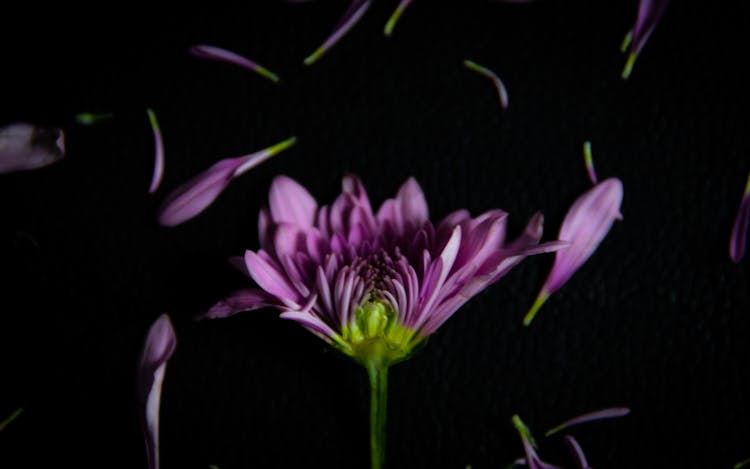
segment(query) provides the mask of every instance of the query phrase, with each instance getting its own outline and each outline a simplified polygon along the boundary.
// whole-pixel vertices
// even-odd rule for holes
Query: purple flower
[[[749,174],[743,195],[735,220],[731,234],[729,249],[731,259],[735,262],[739,262],[745,254],[747,236],[750,213],[750,174]]]
[[[150,469],[159,469],[159,411],[162,385],[167,362],[175,350],[176,344],[175,332],[167,314],[162,314],[150,327],[144,346],[139,366],[137,380],[137,396],[140,408],[148,461]]]
[[[14,123],[0,129],[0,173],[8,173],[18,171],[35,169],[49,165],[61,159],[65,155],[64,135],[62,130],[54,128],[47,128],[24,123]]]
[[[493,209],[473,219],[466,210],[455,211],[434,226],[429,220],[426,200],[417,182],[411,178],[403,184],[395,198],[386,201],[374,213],[364,187],[356,176],[346,176],[343,181],[343,192],[331,206],[320,206],[302,186],[288,177],[280,176],[272,182],[268,206],[261,211],[259,221],[261,250],[245,252],[243,268],[261,289],[243,289],[208,310],[207,317],[224,317],[237,312],[272,306],[282,311],[281,317],[298,322],[344,353],[363,363],[370,359],[376,343],[386,356],[382,358],[392,364],[406,358],[416,345],[433,333],[465,302],[504,275],[527,255],[557,250],[562,243],[539,244],[543,218],[538,214],[533,217],[524,234],[511,243],[506,243],[506,212]]]
[[[632,29],[628,32],[621,48],[623,52],[630,46],[628,57],[625,67],[622,73],[622,78],[626,79],[630,76],[635,61],[658,23],[661,19],[665,11],[668,4],[668,0],[640,0],[639,5],[637,19]]]
[[[211,167],[177,188],[168,195],[159,210],[158,221],[162,226],[174,226],[182,223],[196,216],[208,207],[224,190],[233,180],[266,160],[291,146],[296,142],[297,138],[293,137],[284,141],[258,152],[240,157],[224,159],[216,163]]]
[[[570,242],[570,247],[557,252],[553,267],[534,303],[530,310],[524,318],[524,325],[528,326],[549,296],[563,286],[568,280],[592,254],[596,249],[610,229],[615,219],[621,219],[620,208],[623,196],[623,187],[621,181],[616,178],[610,178],[596,185],[577,199],[567,212],[558,236],[560,240]]]
[[[304,59],[305,65],[312,65],[321,57],[347,33],[359,20],[370,6],[371,0],[353,0],[341,18],[331,34],[314,52]]]

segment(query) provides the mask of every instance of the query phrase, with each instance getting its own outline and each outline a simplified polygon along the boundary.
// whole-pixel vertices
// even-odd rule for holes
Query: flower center
[[[379,362],[387,366],[408,358],[413,349],[414,345],[411,340],[414,336],[415,331],[401,325],[393,308],[389,303],[375,299],[369,299],[355,309],[355,313],[350,322],[342,331],[344,339],[351,347],[349,354],[357,361],[365,365],[374,361]]]

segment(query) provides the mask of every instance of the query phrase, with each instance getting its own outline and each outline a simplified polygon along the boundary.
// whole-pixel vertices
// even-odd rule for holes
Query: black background
[[[619,78],[625,58],[617,48],[636,17],[637,2],[540,1],[529,5],[476,2],[414,2],[388,40],[381,31],[397,2],[377,1],[351,33],[311,68],[301,62],[330,32],[349,2],[183,6],[164,12],[128,4],[91,7],[78,13],[67,6],[29,8],[4,14],[1,125],[17,120],[63,126],[67,139],[67,158],[48,169],[0,176],[2,307],[0,314],[0,415],[22,406],[26,412],[0,435],[0,467],[15,467],[146,467],[134,396],[136,365],[147,327],[164,311],[176,324],[179,346],[168,367],[162,399],[162,460],[164,468],[368,466],[368,392],[365,372],[296,324],[278,319],[273,310],[247,313],[224,320],[194,323],[190,317],[248,281],[226,263],[226,258],[257,247],[257,215],[274,174],[288,174],[326,204],[339,193],[341,176],[351,171],[363,179],[376,206],[412,174],[423,186],[434,220],[462,206],[476,214],[493,207],[508,210],[513,235],[538,208],[546,214],[546,239],[554,239],[567,208],[588,186],[580,145],[589,138],[600,178],[618,176],[624,183],[623,216],[588,263],[547,303],[529,329],[520,324],[552,264],[553,255],[532,257],[457,312],[414,358],[391,369],[387,458],[389,467],[499,468],[523,452],[509,417],[518,412],[540,438],[544,458],[572,468],[560,437],[541,438],[544,430],[569,417],[601,407],[628,405],[631,416],[574,429],[594,467],[727,467],[750,456],[750,389],[748,259],[736,265],[728,257],[728,238],[750,165],[748,129],[747,5],[673,2],[641,55],[629,82]],[[155,210],[168,191],[219,159],[257,150],[296,134],[298,145],[237,180],[204,214],[171,230],[156,225]],[[278,86],[238,67],[189,57],[187,47],[200,43],[222,46],[255,59],[281,75]],[[145,108],[156,110],[166,143],[166,176],[156,196],[147,195],[154,149]],[[467,57],[496,71],[509,87],[510,108],[501,111],[493,84],[461,66]],[[88,128],[73,125],[73,115],[82,112],[115,112],[112,121]]]

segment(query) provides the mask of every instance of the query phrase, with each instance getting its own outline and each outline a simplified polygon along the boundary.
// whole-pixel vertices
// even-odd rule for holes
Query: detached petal
[[[251,70],[268,79],[276,83],[279,81],[278,76],[266,68],[245,57],[225,49],[209,45],[197,45],[190,48],[189,51],[194,56],[201,58],[226,62]]]
[[[630,76],[635,61],[658,23],[661,19],[669,2],[668,0],[640,0],[637,18],[632,30],[629,32],[625,44],[630,41],[630,49],[627,61],[624,69],[622,73],[622,78],[626,79]]]
[[[499,96],[501,106],[504,110],[508,108],[509,100],[507,90],[503,82],[493,71],[470,60],[464,60],[464,64],[468,69],[478,73],[483,76],[491,80],[495,86]]]
[[[169,318],[166,314],[162,314],[153,324],[149,330],[144,346],[139,367],[137,381],[137,395],[140,407],[148,461],[150,469],[159,469],[159,412],[162,384],[167,362],[174,352],[176,345],[175,333]]]
[[[581,447],[577,441],[574,437],[570,435],[566,435],[564,438],[565,443],[567,444],[574,458],[575,458],[578,469],[591,469],[589,465]]]
[[[362,16],[370,5],[371,0],[353,0],[335,28],[332,34],[325,40],[323,44],[304,60],[305,65],[312,65],[346,34],[356,23]]]
[[[615,407],[613,408],[608,408],[584,414],[566,421],[548,431],[544,436],[549,436],[560,431],[573,426],[593,421],[622,417],[627,415],[630,413],[630,409],[626,407]]]
[[[526,463],[530,469],[560,469],[559,467],[542,461],[536,452],[536,444],[527,426],[523,422],[518,415],[513,415],[512,421],[522,440],[526,457]]]
[[[568,280],[592,254],[609,231],[615,219],[621,219],[620,208],[623,196],[623,187],[621,181],[615,178],[610,178],[598,184],[578,198],[570,208],[563,222],[558,239],[572,243],[568,248],[557,252],[553,267],[534,304],[523,320],[524,325],[529,325],[540,308],[549,296],[563,286]]]
[[[8,173],[18,171],[35,169],[49,165],[61,159],[65,155],[64,136],[62,129],[40,127],[25,123],[14,123],[0,129],[0,173]]]
[[[384,34],[389,37],[390,37],[399,19],[406,9],[412,2],[412,0],[401,0],[401,1],[394,12],[387,22],[384,29]]]
[[[154,193],[158,188],[162,179],[164,170],[164,148],[163,141],[159,125],[155,114],[153,110],[147,108],[147,113],[152,130],[154,139],[154,166],[151,184],[150,183],[149,193]]]
[[[249,288],[237,291],[214,305],[206,312],[196,319],[211,319],[228,317],[240,312],[244,312],[271,306],[278,306],[279,304],[273,296],[262,290]]]
[[[736,216],[731,235],[729,250],[731,259],[735,262],[739,262],[745,254],[747,236],[750,214],[750,174],[749,174],[744,193]]]
[[[294,144],[297,140],[293,137],[256,153],[240,157],[221,160],[202,173],[180,186],[167,196],[159,211],[158,220],[162,226],[174,226],[184,222],[198,215],[214,201],[229,184],[233,179]]]

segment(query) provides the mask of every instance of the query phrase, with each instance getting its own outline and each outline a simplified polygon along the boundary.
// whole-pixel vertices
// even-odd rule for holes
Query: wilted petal
[[[626,64],[622,74],[622,79],[626,79],[630,76],[635,61],[658,23],[661,19],[665,11],[668,4],[668,0],[640,0],[636,22],[626,38],[626,44],[630,42],[630,50]]]
[[[137,387],[137,395],[140,407],[148,461],[150,469],[159,469],[159,412],[162,384],[167,362],[174,352],[176,345],[176,339],[173,327],[167,315],[163,313],[153,324],[149,330],[144,346],[138,370]]]
[[[25,123],[14,123],[0,129],[0,173],[8,173],[18,171],[35,169],[49,165],[61,159],[65,155],[64,136],[62,129],[41,127]]]
[[[616,407],[614,408],[608,408],[584,414],[566,421],[559,425],[549,430],[545,435],[548,436],[570,427],[584,423],[598,420],[622,417],[629,414],[630,409],[626,407]]]
[[[735,220],[731,234],[729,250],[731,259],[735,262],[739,262],[745,254],[746,244],[750,214],[750,176],[749,174],[745,189]]]
[[[507,109],[509,104],[509,100],[507,90],[503,82],[493,71],[470,60],[464,60],[464,64],[467,68],[480,74],[490,79],[493,83],[497,90],[502,108]]]
[[[147,108],[147,113],[152,130],[154,139],[154,166],[151,184],[150,183],[149,193],[154,193],[157,189],[162,179],[164,170],[164,148],[162,136],[156,116],[153,110]]]
[[[371,0],[353,0],[335,28],[332,34],[327,38],[323,44],[304,60],[305,65],[310,65],[315,62],[324,54],[350,30],[362,16],[370,5]]]
[[[302,228],[308,228],[313,225],[317,204],[315,200],[304,187],[292,179],[286,176],[277,176],[272,182],[269,194],[269,205],[270,215],[274,223],[287,222],[298,226]]]
[[[578,198],[570,208],[563,222],[558,239],[572,243],[568,248],[557,252],[553,267],[534,304],[523,320],[525,326],[530,324],[539,309],[550,295],[559,289],[580,267],[593,253],[610,229],[615,219],[621,218],[620,207],[623,196],[623,187],[621,181],[615,178],[610,178],[598,184]]]
[[[293,137],[256,153],[240,157],[221,160],[202,173],[180,186],[168,195],[160,208],[158,218],[159,223],[164,226],[174,226],[184,222],[199,214],[213,202],[229,184],[233,179],[294,144],[297,139]]]
[[[412,3],[412,0],[401,0],[401,1],[392,15],[387,22],[384,29],[384,33],[386,36],[390,37],[399,19],[408,6]]]
[[[570,435],[566,435],[564,438],[565,443],[566,443],[571,451],[573,456],[576,461],[577,467],[579,469],[591,469],[589,465],[581,447],[577,441],[574,437]]]
[[[206,59],[222,61],[237,65],[255,72],[274,82],[279,82],[278,76],[266,68],[245,57],[225,49],[209,45],[197,45],[190,48],[189,51],[194,56]]]

